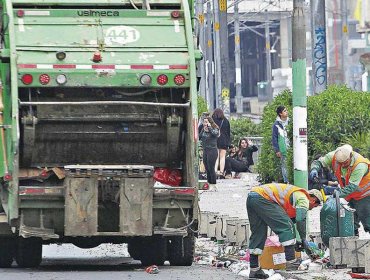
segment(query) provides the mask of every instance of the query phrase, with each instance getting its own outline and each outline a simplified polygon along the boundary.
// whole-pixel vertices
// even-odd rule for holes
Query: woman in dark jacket
[[[217,158],[218,154],[217,147],[217,140],[219,136],[220,132],[219,128],[210,116],[204,118],[202,127],[200,127],[199,138],[202,144],[203,152],[203,162],[206,170],[207,176],[207,181],[209,184],[209,189],[211,190],[216,189],[216,178],[215,165]]]
[[[212,117],[215,122],[218,126],[220,130],[220,135],[217,141],[218,155],[217,161],[216,162],[215,169],[216,173],[219,169],[219,175],[222,176],[223,172],[224,174],[225,164],[226,152],[229,147],[231,143],[230,136],[230,124],[229,122],[224,115],[224,113],[222,109],[218,108],[216,108],[212,115]]]
[[[239,148],[237,152],[234,157],[230,157],[226,158],[225,169],[225,176],[231,176],[231,172],[233,171],[238,173],[239,172],[250,172],[249,167],[249,166],[254,165],[253,157],[253,153],[257,151],[258,151],[258,149],[251,141],[246,138],[241,138],[239,142]]]

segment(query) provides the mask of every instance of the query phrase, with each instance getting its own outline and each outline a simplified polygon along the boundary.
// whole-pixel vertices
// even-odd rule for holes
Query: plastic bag
[[[178,186],[181,184],[182,178],[180,170],[176,169],[162,168],[155,168],[153,177],[154,179],[155,180],[164,184],[172,186]]]

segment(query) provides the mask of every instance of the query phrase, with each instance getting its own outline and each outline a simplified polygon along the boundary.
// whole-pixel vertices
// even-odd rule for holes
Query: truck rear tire
[[[19,267],[26,268],[31,268],[39,266],[42,260],[42,240],[39,238],[24,238],[20,237],[18,240],[16,255],[16,261]]]
[[[156,265],[162,266],[164,263],[166,259],[167,255],[167,241],[165,238],[161,237],[153,237],[151,238],[146,238],[143,240],[139,258],[143,266]]]
[[[168,246],[168,256],[171,266],[191,266],[193,262],[195,245],[195,237],[191,235],[183,238],[178,236],[172,237],[170,238]]]
[[[8,268],[12,266],[14,256],[15,248],[15,244],[14,239],[10,238],[0,238],[0,268]]]

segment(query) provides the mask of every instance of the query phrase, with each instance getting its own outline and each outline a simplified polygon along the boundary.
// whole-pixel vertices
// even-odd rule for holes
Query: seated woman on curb
[[[234,156],[232,157],[227,157],[225,163],[225,178],[231,178],[232,171],[237,172],[235,173],[244,172],[250,172],[249,167],[249,166],[254,164],[253,159],[253,152],[256,152],[258,149],[251,141],[246,138],[241,138],[239,141],[238,150]]]

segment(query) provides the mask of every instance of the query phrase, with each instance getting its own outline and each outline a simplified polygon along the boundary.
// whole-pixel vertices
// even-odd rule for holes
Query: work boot
[[[258,268],[251,268],[250,270],[249,279],[265,279],[269,278],[269,275],[264,272],[260,267],[256,267]]]
[[[298,270],[299,265],[300,267],[301,261],[298,259],[293,259],[295,260],[287,261],[286,264],[286,271],[294,271]]]

